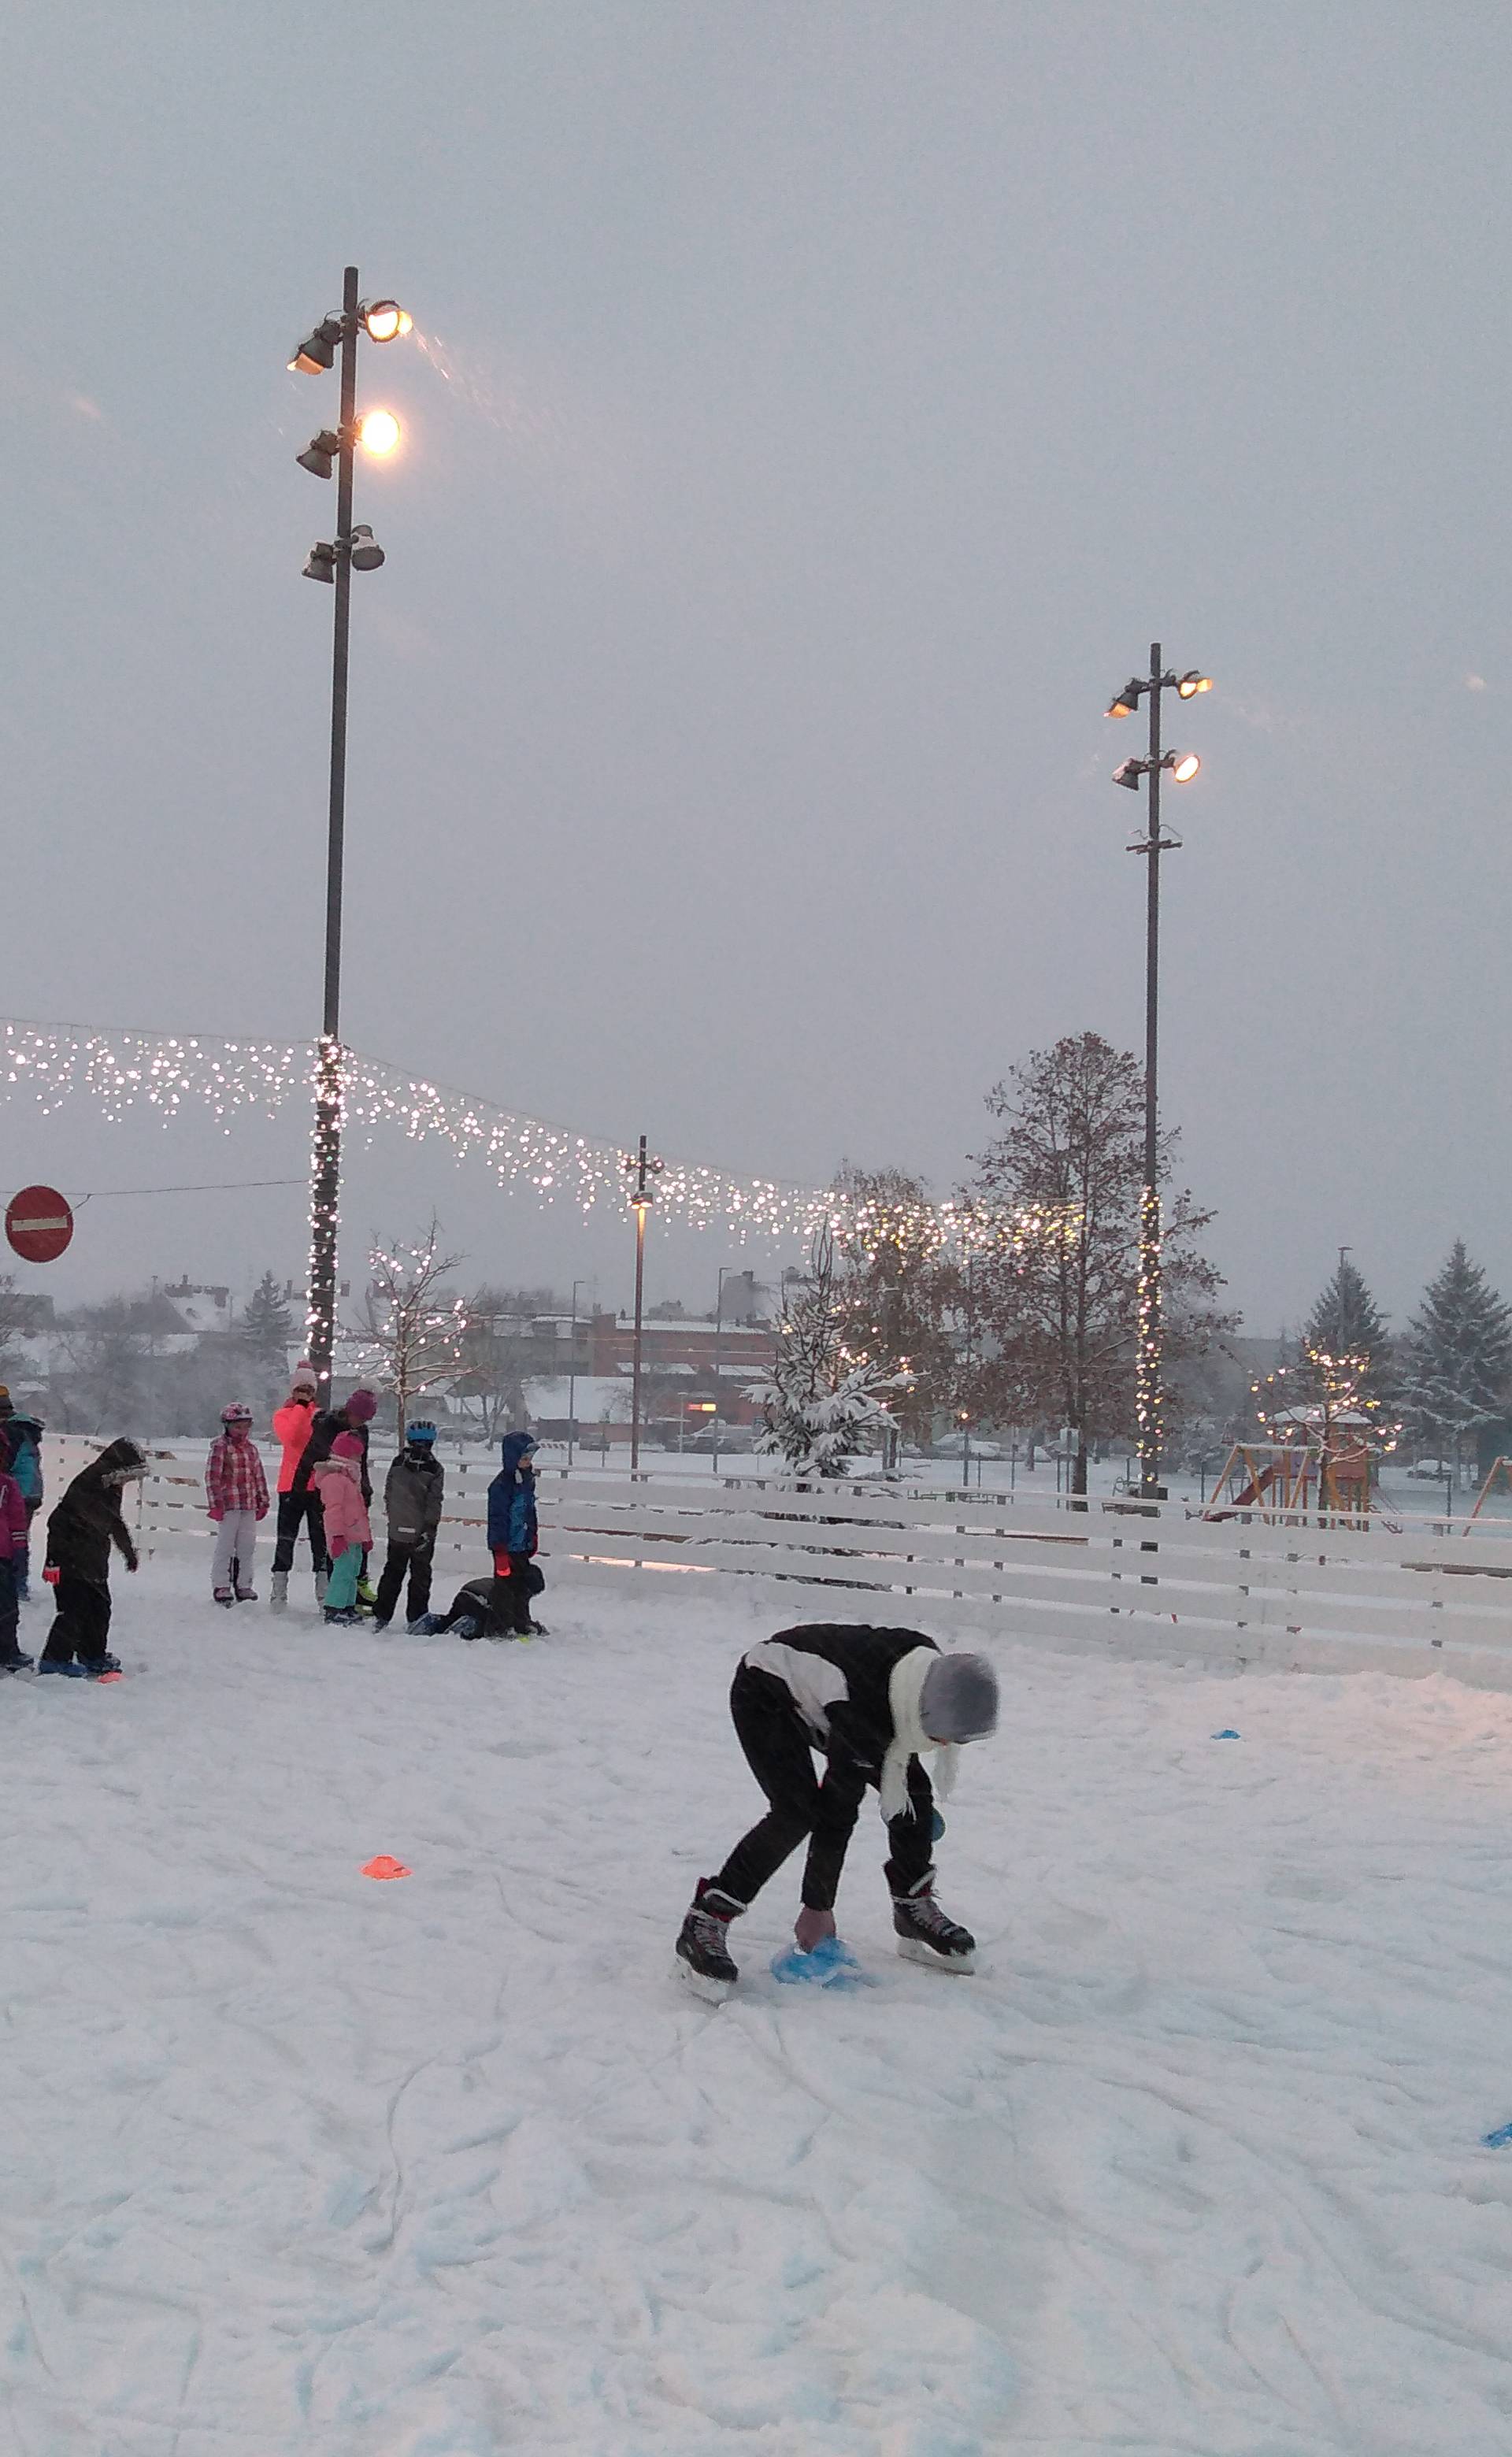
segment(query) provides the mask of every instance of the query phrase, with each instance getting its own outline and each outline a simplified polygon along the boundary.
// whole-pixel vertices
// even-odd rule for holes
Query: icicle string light
[[[191,1105],[205,1108],[229,1135],[237,1119],[253,1114],[276,1115],[291,1097],[315,1105],[331,1088],[318,1044],[231,1041],[0,1022],[0,1094],[31,1095],[46,1115],[78,1094],[91,1099],[111,1124],[146,1111],[168,1123]],[[480,1160],[505,1188],[529,1189],[543,1205],[574,1208],[586,1219],[603,1208],[622,1214],[632,1153],[402,1073],[384,1063],[342,1047],[339,1120],[343,1144],[357,1133],[369,1146],[380,1128],[399,1128],[411,1143],[445,1143],[457,1160]],[[843,1237],[848,1254],[869,1259],[885,1244],[1005,1255],[1046,1236],[1072,1232],[1076,1224],[1050,1210],[992,1211],[967,1202],[910,1206],[852,1202],[839,1188],[803,1189],[762,1178],[740,1178],[704,1165],[667,1160],[657,1180],[657,1210],[698,1229],[715,1226],[740,1243],[753,1236],[807,1244],[821,1228]],[[334,1200],[326,1199],[330,1214],[313,1223],[334,1242]]]

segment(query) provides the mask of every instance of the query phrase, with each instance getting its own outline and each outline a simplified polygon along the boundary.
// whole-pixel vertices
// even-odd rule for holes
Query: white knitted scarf
[[[901,1657],[890,1674],[888,1694],[895,1737],[885,1755],[880,1780],[880,1809],[884,1822],[913,1812],[907,1783],[909,1759],[925,1751],[933,1752],[932,1784],[937,1793],[947,1798],[953,1790],[960,1753],[955,1745],[936,1743],[924,1732],[921,1718],[922,1690],[931,1665],[940,1660],[938,1649],[921,1646]]]

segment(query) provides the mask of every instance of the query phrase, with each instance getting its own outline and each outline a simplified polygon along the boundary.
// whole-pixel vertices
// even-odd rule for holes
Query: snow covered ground
[[[862,1818],[839,1909],[878,1986],[845,1996],[777,1987],[766,1966],[789,1930],[796,1887],[782,1878],[735,1932],[748,1982],[724,2009],[699,2007],[670,1975],[682,1906],[756,1806],[723,1711],[731,1663],[767,1616],[747,1597],[555,1589],[549,1640],[519,1648],[363,1635],[211,1609],[189,1567],[161,1561],[117,1585],[117,1651],[151,1671],[118,1685],[0,1683],[0,1778],[6,1808],[0,2411],[18,2457],[487,2457],[522,2450],[600,2457],[963,2457],[1005,2449],[1053,2457],[1503,2457],[1512,2445],[1512,2152],[1480,2145],[1512,2112],[1512,1701],[1435,1679],[1209,1677],[998,1647],[1008,1705],[1001,1737],[969,1756],[941,1854],[942,1898],[984,1940],[973,1980],[920,1972],[892,1956],[876,1819]],[[385,1885],[359,1873],[384,1851],[414,1872]]]

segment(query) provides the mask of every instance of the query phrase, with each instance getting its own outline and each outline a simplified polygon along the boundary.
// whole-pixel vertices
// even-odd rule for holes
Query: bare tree
[[[415,1245],[375,1246],[369,1255],[370,1281],[356,1328],[363,1351],[360,1366],[395,1395],[397,1434],[402,1443],[412,1397],[435,1378],[454,1376],[462,1362],[467,1314],[463,1298],[448,1296],[445,1282],[465,1257],[438,1252],[440,1226],[433,1214],[426,1236]]]
[[[527,1414],[524,1385],[528,1377],[540,1372],[540,1343],[528,1327],[530,1316],[550,1309],[552,1299],[548,1291],[513,1291],[485,1284],[466,1300],[460,1372],[455,1384],[460,1396],[477,1402],[482,1433],[490,1442],[510,1427],[523,1427]]]
[[[978,1318],[988,1333],[988,1350],[974,1377],[976,1409],[1004,1420],[1060,1423],[1071,1430],[1077,1448],[1072,1490],[1085,1494],[1089,1441],[1133,1432],[1144,1147],[1144,1077],[1136,1059],[1088,1031],[1033,1054],[986,1097],[1004,1130],[978,1161],[977,1193],[990,1205],[1011,1208],[1044,1208],[1057,1217],[1059,1229],[985,1257],[978,1270]],[[1224,1282],[1195,1243],[1210,1220],[1183,1190],[1165,1202],[1162,1230],[1165,1362],[1199,1354],[1237,1320],[1211,1303]],[[1163,1138],[1159,1174],[1168,1182],[1176,1137]]]
[[[864,1359],[899,1380],[889,1411],[909,1438],[924,1443],[931,1438],[936,1413],[954,1405],[959,1353],[951,1321],[961,1303],[962,1274],[945,1251],[942,1225],[921,1179],[894,1167],[868,1173],[845,1165],[836,1183],[841,1199],[834,1242],[846,1270],[839,1287],[846,1347],[857,1362]]]

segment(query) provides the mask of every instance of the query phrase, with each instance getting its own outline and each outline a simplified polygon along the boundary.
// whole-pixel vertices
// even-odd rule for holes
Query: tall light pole
[[[289,364],[291,371],[318,374],[330,369],[340,349],[340,405],[338,429],[321,429],[297,460],[313,475],[329,481],[335,467],[338,479],[336,537],[312,547],[303,576],[335,585],[322,1024],[318,1059],[312,1162],[311,1243],[307,1319],[310,1356],[323,1404],[329,1405],[335,1337],[342,1081],[340,1006],[351,574],[380,568],[384,558],[368,526],[352,522],[354,460],[359,440],[378,455],[391,451],[399,440],[399,423],[385,411],[359,423],[356,407],[358,339],[361,332],[383,343],[410,330],[411,320],[395,300],[361,301],[358,269],[345,268],[342,310],[328,316],[299,343]]]
[[[1149,697],[1149,756],[1125,760],[1113,773],[1113,781],[1137,792],[1142,777],[1148,780],[1148,829],[1128,849],[1148,858],[1147,901],[1145,1122],[1136,1364],[1136,1413],[1142,1497],[1160,1498],[1161,1390],[1163,1353],[1158,1110],[1159,864],[1161,851],[1178,849],[1182,839],[1160,833],[1160,780],[1168,768],[1177,782],[1188,782],[1201,767],[1196,755],[1161,751],[1161,697],[1167,688],[1185,699],[1212,690],[1212,679],[1193,669],[1181,676],[1164,668],[1160,644],[1151,644],[1149,678],[1132,678],[1108,708],[1109,717],[1122,718],[1133,712],[1142,694]]]
[[[644,1250],[647,1213],[654,1198],[654,1187],[651,1181],[665,1166],[659,1158],[649,1158],[645,1133],[639,1136],[637,1157],[625,1159],[623,1166],[636,1177],[629,1198],[636,1215],[636,1249],[632,1364],[632,1400],[631,1474],[638,1474],[640,1443]]]
[[[725,1277],[735,1275],[735,1267],[720,1267],[717,1279],[714,1372],[715,1386],[715,1403],[713,1429],[714,1437],[712,1462],[713,1472],[717,1476],[719,1453],[719,1402],[722,1340],[722,1291]]]
[[[570,1471],[573,1463],[576,1432],[575,1404],[577,1315],[577,1293],[584,1282],[581,1278],[574,1280],[571,1286],[571,1319],[570,1359],[570,1372],[568,1465]]]

